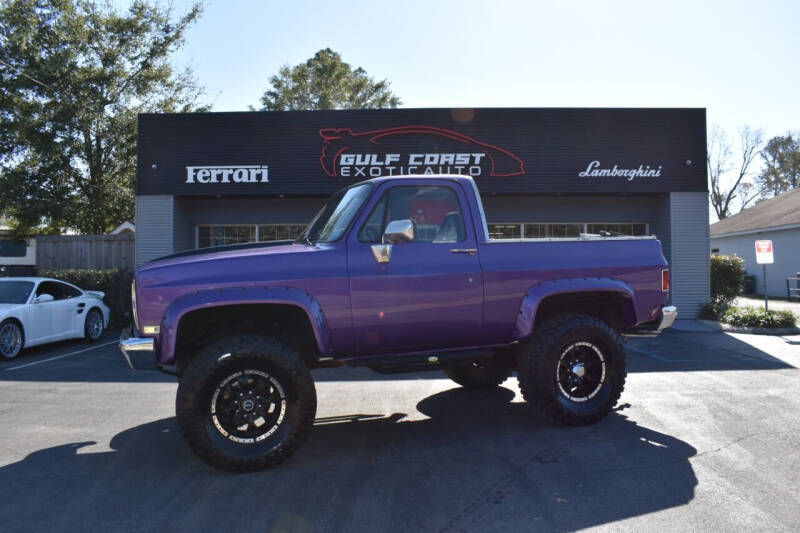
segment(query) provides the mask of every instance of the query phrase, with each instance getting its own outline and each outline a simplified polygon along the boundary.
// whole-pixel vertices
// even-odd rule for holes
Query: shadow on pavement
[[[8,495],[0,501],[0,522],[5,530],[59,530],[198,529],[316,531],[438,531],[532,529],[567,531],[593,526],[685,504],[693,498],[697,480],[688,459],[697,451],[685,442],[640,426],[617,412],[592,427],[560,428],[539,423],[525,403],[512,403],[515,394],[507,389],[476,392],[458,388],[438,393],[419,402],[416,414],[357,414],[320,418],[306,445],[286,463],[267,471],[239,476],[217,471],[197,460],[183,443],[174,418],[161,419],[126,430],[111,438],[109,451],[91,451],[92,442],[77,442],[36,451],[0,469],[0,483]]]

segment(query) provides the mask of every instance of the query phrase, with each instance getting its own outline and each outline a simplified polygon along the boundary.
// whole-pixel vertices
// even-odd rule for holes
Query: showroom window
[[[598,233],[602,230],[626,235],[639,236],[649,235],[648,223],[490,223],[488,226],[490,239],[518,239],[522,237],[527,238],[558,238],[577,237],[582,233]]]
[[[522,224],[488,224],[489,237],[492,239],[517,239],[521,238],[521,232]]]
[[[277,224],[270,224],[266,225],[258,225],[258,241],[271,241],[276,240],[297,239],[302,233],[305,228],[305,225]]]
[[[605,231],[619,233],[623,235],[642,236],[648,234],[647,228],[647,224],[643,223],[619,223],[615,224],[604,223],[602,224],[588,224],[587,227],[588,233],[598,233],[601,231]]]
[[[298,238],[304,229],[306,225],[290,224],[261,224],[259,225],[200,225],[197,229],[197,247],[199,248],[264,241],[285,240]]]
[[[198,247],[202,248],[209,247],[243,243],[254,242],[256,237],[255,232],[255,226],[249,225],[222,225],[218,226],[198,226]]]

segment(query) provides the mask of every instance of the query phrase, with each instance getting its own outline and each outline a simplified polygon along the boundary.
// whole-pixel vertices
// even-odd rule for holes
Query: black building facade
[[[332,192],[358,181],[380,176],[410,174],[463,174],[473,176],[481,193],[492,238],[567,237],[607,230],[636,235],[655,234],[661,239],[673,269],[672,302],[692,315],[708,298],[708,226],[705,109],[504,109],[422,109],[171,114],[147,114],[139,116],[136,216],[136,257],[137,265],[159,256],[196,247],[296,237]]]

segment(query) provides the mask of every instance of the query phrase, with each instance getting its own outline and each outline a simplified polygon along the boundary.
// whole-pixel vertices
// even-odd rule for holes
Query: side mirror
[[[389,223],[384,231],[383,242],[392,244],[413,242],[415,237],[414,224],[411,220],[396,220]]]
[[[49,302],[54,300],[54,297],[51,295],[46,293],[42,293],[44,294],[39,295],[34,299],[34,303],[42,303]]]

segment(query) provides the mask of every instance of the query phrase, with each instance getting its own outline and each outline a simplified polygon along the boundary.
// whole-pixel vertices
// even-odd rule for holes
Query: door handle
[[[455,249],[451,249],[450,252],[453,253],[464,253],[468,254],[472,256],[476,255],[477,251],[477,249],[473,248],[457,248]]]

